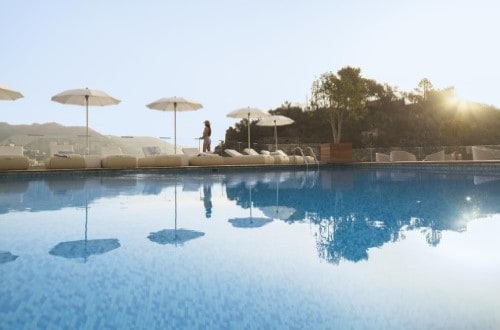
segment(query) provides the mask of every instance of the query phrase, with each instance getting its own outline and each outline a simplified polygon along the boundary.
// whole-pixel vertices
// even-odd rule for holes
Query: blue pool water
[[[474,175],[466,171],[399,170],[379,168],[355,169],[346,167],[304,171],[230,170],[215,172],[161,172],[114,174],[61,174],[36,177],[4,176],[0,183],[0,329],[346,329],[396,329],[463,328],[500,329],[500,173]]]

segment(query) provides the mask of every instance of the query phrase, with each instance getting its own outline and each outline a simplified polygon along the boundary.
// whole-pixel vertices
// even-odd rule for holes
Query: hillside
[[[71,144],[77,153],[85,153],[85,147],[86,141],[85,136],[86,128],[79,126],[64,126],[57,123],[47,123],[41,124],[35,123],[31,125],[11,125],[4,122],[0,122],[0,145],[7,145],[11,144],[23,146],[27,154],[41,155],[47,155],[49,152],[49,145],[54,142],[61,144]],[[162,152],[171,154],[175,151],[173,145],[158,138],[145,136],[132,136],[124,137],[107,135],[103,135],[89,128],[90,144],[90,154],[99,154],[101,146],[119,146],[125,154],[129,154],[139,157],[143,157],[142,147],[149,146],[156,146],[160,148]]]

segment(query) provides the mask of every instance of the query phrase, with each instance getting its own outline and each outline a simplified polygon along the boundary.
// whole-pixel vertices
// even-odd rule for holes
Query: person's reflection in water
[[[207,219],[211,218],[212,212],[212,203],[211,199],[212,195],[211,190],[212,186],[211,183],[204,183],[203,186],[203,201],[205,209],[205,216]]]

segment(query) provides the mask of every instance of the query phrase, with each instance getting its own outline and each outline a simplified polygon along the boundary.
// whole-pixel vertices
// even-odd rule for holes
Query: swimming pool
[[[2,178],[0,187],[0,329],[76,328],[165,329],[261,329],[265,328],[310,329],[355,328],[395,329],[428,328],[471,328],[492,329],[500,327],[500,239],[500,174],[385,168],[325,167],[318,171],[257,169],[192,172],[161,172],[90,174],[62,174],[31,177],[17,176]]]

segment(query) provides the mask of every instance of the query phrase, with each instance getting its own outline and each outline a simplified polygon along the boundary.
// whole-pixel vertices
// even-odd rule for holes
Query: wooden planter
[[[320,154],[320,158],[322,162],[329,163],[339,163],[352,162],[352,143],[326,143],[321,145]]]

